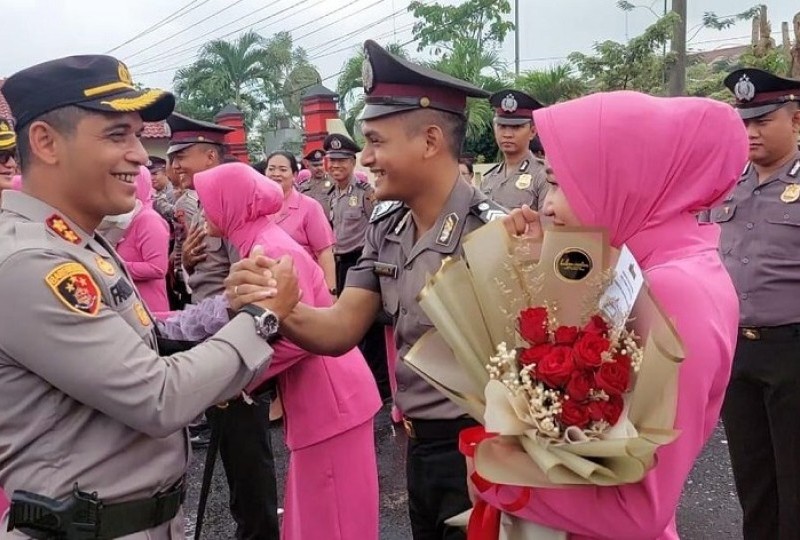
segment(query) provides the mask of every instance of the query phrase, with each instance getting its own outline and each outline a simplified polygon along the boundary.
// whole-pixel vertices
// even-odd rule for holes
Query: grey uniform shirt
[[[332,223],[336,241],[334,248],[334,254],[344,254],[359,250],[364,246],[365,234],[374,206],[374,189],[368,184],[361,183],[352,178],[345,189],[341,189],[337,186],[331,189],[330,217]]]
[[[326,174],[324,178],[320,180],[310,178],[298,186],[298,191],[314,199],[321,204],[326,213],[330,212],[331,190],[334,184],[333,180]]]
[[[800,290],[800,151],[796,156],[759,186],[756,169],[749,164],[731,195],[721,205],[710,212],[711,221],[721,225],[720,252],[739,296],[740,304],[740,325],[745,326],[776,326],[800,322],[800,302],[797,297]]]
[[[520,165],[513,170],[509,170],[505,163],[499,164],[484,174],[481,186],[482,192],[495,202],[508,209],[518,208],[525,204],[538,211],[542,210],[548,187],[544,163],[529,152]]]
[[[384,213],[378,208],[366,235],[366,244],[358,264],[349,270],[346,286],[366,289],[380,293],[385,311],[393,318],[395,329],[395,341],[401,360],[417,340],[433,327],[416,299],[429,277],[437,273],[445,257],[462,255],[461,243],[465,236],[485,223],[487,211],[501,214],[498,207],[491,205],[477,189],[460,180],[455,186],[437,223],[415,243],[414,238],[416,228],[409,209],[397,203],[380,203],[395,206]],[[399,408],[409,417],[415,419],[453,419],[466,415],[463,411],[411,370],[401,361],[396,364],[397,391],[396,400]]]
[[[188,234],[189,227],[199,210],[199,198],[194,190],[187,189],[183,193],[175,202],[174,213],[174,222],[175,226],[174,237],[174,245],[173,250],[176,255],[176,259],[175,264],[178,269],[181,265],[181,252],[182,246]]]
[[[174,189],[171,184],[167,184],[165,188],[160,191],[156,191],[153,197],[153,207],[163,218],[169,222],[173,222],[175,215],[175,206]]]
[[[187,352],[161,358],[157,352],[153,320],[114,251],[99,235],[89,235],[49,206],[25,193],[5,192],[0,213],[0,292],[5,316],[0,327],[0,477],[0,484],[9,494],[18,489],[60,499],[70,495],[74,483],[110,503],[149,497],[174,485],[184,475],[191,452],[185,427],[208,406],[235,397],[265,366],[273,351],[256,334],[251,316],[239,315],[207,342]],[[126,539],[183,539],[183,518],[180,513],[172,522]],[[23,538],[22,533],[1,533],[1,538]]]
[[[200,303],[206,298],[220,294],[225,291],[224,280],[229,274],[231,265],[240,260],[238,250],[228,241],[220,238],[207,235],[203,240],[205,247],[206,259],[198,263],[187,277],[186,282],[191,290],[192,303]],[[205,226],[204,213],[200,212],[195,215],[190,228]]]

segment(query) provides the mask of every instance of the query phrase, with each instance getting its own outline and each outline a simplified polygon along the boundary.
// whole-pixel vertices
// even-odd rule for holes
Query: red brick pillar
[[[315,85],[307,90],[301,101],[301,110],[304,121],[304,133],[303,138],[304,142],[303,155],[305,155],[313,150],[322,148],[324,139],[328,135],[327,126],[327,120],[339,118],[338,103],[339,96],[334,92],[321,85]]]
[[[244,163],[249,163],[249,155],[247,149],[247,139],[246,130],[244,122],[244,114],[235,106],[231,104],[222,109],[214,118],[215,123],[235,129],[225,135],[226,152]]]

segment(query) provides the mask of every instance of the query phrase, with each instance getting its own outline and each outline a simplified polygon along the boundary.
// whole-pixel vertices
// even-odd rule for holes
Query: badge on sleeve
[[[790,184],[786,186],[786,187],[780,197],[781,201],[785,203],[792,203],[796,201],[800,198],[800,185],[796,184]]]
[[[139,321],[142,325],[146,327],[150,325],[151,323],[150,317],[145,309],[141,303],[137,301],[134,304],[133,308],[136,314]]]
[[[76,262],[71,262],[60,265],[50,272],[45,278],[47,284],[62,303],[74,312],[85,315],[94,316],[99,312],[100,304],[100,290],[88,271],[84,266]]]
[[[529,174],[523,174],[518,177],[515,186],[519,189],[527,189],[530,187],[532,180],[532,176]]]

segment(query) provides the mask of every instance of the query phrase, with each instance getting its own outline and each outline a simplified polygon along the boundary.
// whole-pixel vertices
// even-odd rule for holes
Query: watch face
[[[260,336],[265,339],[268,339],[277,334],[279,326],[278,319],[276,315],[270,312],[266,312],[256,318],[257,331]]]

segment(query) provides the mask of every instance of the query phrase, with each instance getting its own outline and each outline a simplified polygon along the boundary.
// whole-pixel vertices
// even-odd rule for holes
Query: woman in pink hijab
[[[287,478],[282,533],[283,540],[331,539],[346,540],[378,540],[378,496],[377,467],[374,444],[373,419],[381,404],[372,375],[361,353],[355,348],[338,358],[314,355],[283,339],[273,343],[274,355],[268,371],[250,386],[254,389],[268,379],[276,376],[285,414],[286,443],[291,451]],[[246,164],[223,164],[194,176],[194,185],[207,218],[209,234],[224,236],[235,245],[243,257],[248,257],[255,246],[263,246],[265,256],[273,258],[289,255],[293,259],[304,302],[317,307],[331,307],[332,301],[322,271],[308,252],[295,242],[270,216],[280,209],[284,200],[282,189]]]
[[[583,225],[607,228],[613,246],[627,245],[644,270],[653,294],[676,325],[687,352],[679,374],[679,395],[675,428],[681,433],[676,441],[658,450],[656,466],[639,483],[615,487],[575,487],[559,489],[532,489],[527,506],[511,513],[550,528],[567,532],[570,539],[676,539],[675,514],[684,483],[695,461],[718,422],[737,337],[738,299],[717,252],[720,231],[717,225],[700,225],[694,215],[719,203],[734,186],[746,161],[748,142],[741,120],[729,105],[700,98],[658,98],[631,92],[596,94],[536,111],[533,118],[551,168],[550,189],[542,212],[557,226]],[[506,218],[506,225],[516,233],[538,230],[538,216],[526,207]],[[478,497],[501,509],[520,495],[519,487],[502,486],[485,491]]]
[[[137,197],[139,202],[116,247],[118,253],[141,295],[144,302],[151,312],[160,312],[169,311],[169,301],[167,296],[166,281],[169,258],[169,224],[153,209],[151,175],[146,167],[140,167],[140,174],[136,177]]]

